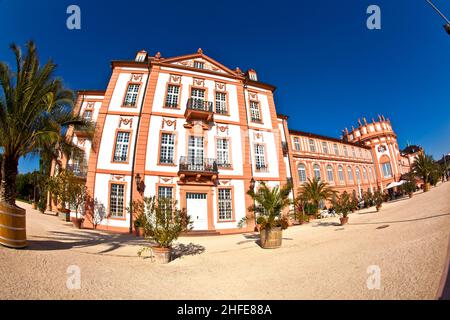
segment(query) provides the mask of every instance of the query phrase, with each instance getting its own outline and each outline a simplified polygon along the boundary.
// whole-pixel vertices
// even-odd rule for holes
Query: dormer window
[[[257,81],[257,77],[255,73],[250,73],[249,76],[250,79],[254,81]]]
[[[200,69],[204,69],[204,63],[200,61],[194,61],[194,68]]]

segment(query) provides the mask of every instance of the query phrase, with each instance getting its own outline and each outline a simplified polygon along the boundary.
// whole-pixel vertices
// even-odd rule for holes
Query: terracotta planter
[[[135,236],[138,237],[142,237],[146,236],[144,234],[145,229],[142,227],[135,227]]]
[[[163,247],[152,247],[153,254],[155,259],[155,262],[159,264],[167,264],[170,262],[171,258],[171,254],[172,248],[170,247],[167,248]]]
[[[309,221],[317,219],[316,218],[316,216],[314,215],[309,215],[308,218]]]
[[[32,208],[35,210],[37,210],[37,203],[35,202],[32,203]]]
[[[424,183],[424,192],[428,192],[430,190],[431,186],[431,184],[430,183],[426,183],[425,185]]]
[[[349,219],[348,216],[346,217],[341,217],[340,219],[341,225],[343,225],[347,224]]]
[[[412,192],[408,194],[409,198],[412,198],[413,197],[413,193]]]
[[[380,205],[381,206],[376,206],[377,213],[379,210],[380,212],[380,210],[382,206]]]
[[[260,231],[260,244],[262,248],[267,249],[273,249],[281,247],[282,243],[282,229],[280,228],[272,228],[270,229],[264,229]]]
[[[82,218],[73,218],[72,221],[74,227],[78,229],[82,229],[82,227],[84,219]]]

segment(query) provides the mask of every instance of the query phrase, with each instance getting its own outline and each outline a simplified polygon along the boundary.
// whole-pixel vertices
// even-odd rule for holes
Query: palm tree
[[[257,223],[260,224],[262,229],[268,229],[281,226],[283,228],[287,227],[287,219],[284,219],[281,215],[282,210],[289,206],[291,202],[289,195],[291,189],[291,185],[287,184],[281,187],[279,185],[272,188],[268,187],[263,181],[256,191],[250,189],[247,193],[259,205],[253,206],[248,210],[254,211],[258,214]]]
[[[15,184],[19,158],[30,153],[36,153],[57,144],[65,139],[65,133],[68,127],[73,126],[81,131],[91,125],[74,113],[74,95],[72,91],[65,89],[61,80],[53,77],[56,66],[51,60],[44,65],[40,65],[35,44],[31,41],[26,44],[27,52],[23,56],[21,50],[17,45],[12,44],[11,48],[15,55],[17,69],[14,74],[5,63],[0,62],[0,83],[3,93],[0,97],[0,145],[3,149],[3,160],[1,168],[2,181],[0,187],[0,202],[15,206],[16,192]]]
[[[416,176],[420,177],[423,180],[424,184],[424,192],[427,192],[429,190],[429,186],[430,180],[432,174],[435,169],[435,163],[432,157],[433,156],[427,155],[422,153],[417,156],[414,163],[413,164],[412,169]]]
[[[317,209],[319,206],[321,201],[328,200],[332,199],[333,196],[336,192],[330,187],[328,183],[324,182],[317,178],[312,179],[314,180],[308,179],[299,189],[299,197],[313,204]]]

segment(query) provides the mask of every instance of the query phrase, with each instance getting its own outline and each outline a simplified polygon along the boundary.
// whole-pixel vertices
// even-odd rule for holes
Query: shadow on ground
[[[243,234],[244,238],[249,239],[247,240],[237,242],[238,246],[239,245],[252,242],[256,243],[257,245],[261,247],[260,236],[260,234],[258,233],[253,233],[249,234]],[[291,238],[287,238],[283,237],[282,240],[294,240]]]
[[[183,256],[191,256],[198,255],[204,253],[205,249],[205,247],[203,246],[191,243],[187,244],[187,245],[179,243],[172,247],[172,259],[174,260]]]

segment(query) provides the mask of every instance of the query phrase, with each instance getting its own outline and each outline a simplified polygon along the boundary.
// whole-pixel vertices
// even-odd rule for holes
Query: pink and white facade
[[[167,197],[177,201],[180,207],[186,208],[194,223],[194,230],[202,233],[221,234],[254,230],[253,213],[248,210],[254,203],[246,193],[253,183],[264,182],[273,186],[293,181],[294,193],[305,179],[315,177],[319,169],[320,177],[341,190],[370,189],[381,188],[397,177],[400,157],[394,134],[386,121],[379,121],[374,126],[383,128],[377,142],[370,125],[345,133],[344,139],[337,139],[305,133],[288,129],[287,116],[277,114],[273,94],[276,87],[259,81],[254,69],[243,73],[238,67],[232,70],[207,56],[199,49],[197,53],[165,59],[158,53],[151,57],[144,51],[139,51],[134,60],[112,61],[112,74],[105,91],[78,91],[77,112],[95,123],[95,137],[92,143],[79,132],[69,130],[68,134],[85,152],[85,159],[61,159],[61,166],[70,168],[85,181],[89,192],[86,207],[85,227],[91,227],[94,220],[99,223],[98,228],[127,233],[133,229],[133,218],[127,210],[133,200],[139,200],[146,196]],[[392,177],[384,178],[381,166],[387,155],[392,167]],[[347,168],[351,166],[353,178],[341,180],[340,166],[348,173]],[[245,217],[249,218],[246,229],[238,229],[238,222]],[[379,145],[386,145],[388,151],[380,151]],[[335,154],[335,144],[340,150]]]

